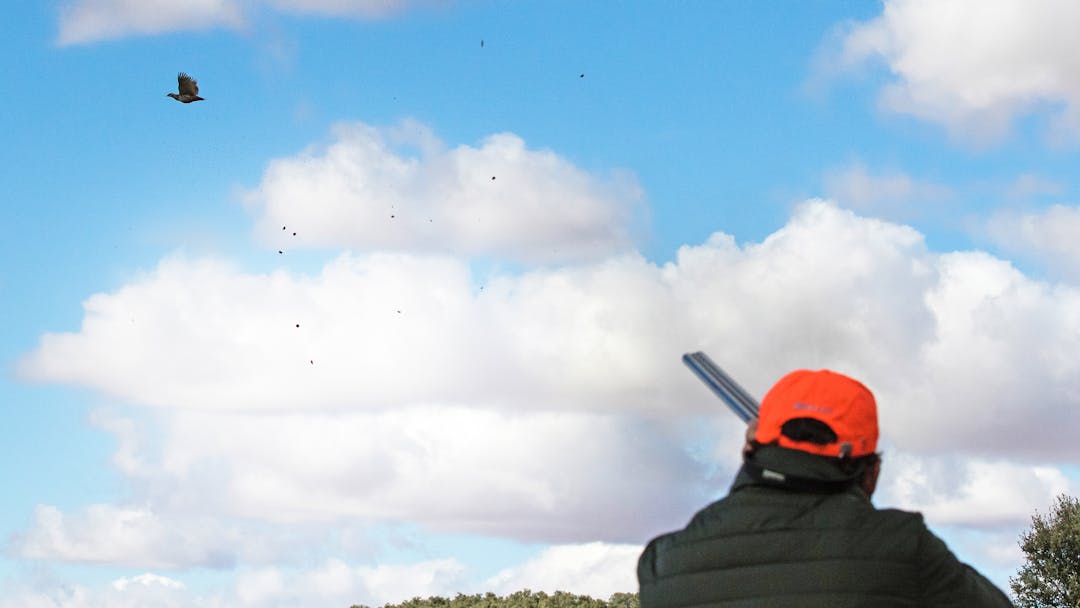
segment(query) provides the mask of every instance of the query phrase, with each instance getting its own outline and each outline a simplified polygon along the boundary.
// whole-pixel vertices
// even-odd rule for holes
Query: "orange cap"
[[[823,456],[839,457],[846,452],[852,458],[874,453],[879,435],[876,404],[873,394],[861,383],[847,376],[827,370],[797,370],[786,375],[771,388],[762,401],[755,440],[763,444],[776,443],[781,446]],[[785,422],[798,418],[811,418],[827,424],[837,435],[837,442],[825,445],[792,439],[782,434],[781,429]]]

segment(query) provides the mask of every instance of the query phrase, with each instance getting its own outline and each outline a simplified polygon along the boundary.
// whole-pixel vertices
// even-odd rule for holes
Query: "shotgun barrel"
[[[683,362],[718,396],[745,422],[758,417],[759,403],[732,378],[718,366],[704,353],[699,352],[683,354]]]

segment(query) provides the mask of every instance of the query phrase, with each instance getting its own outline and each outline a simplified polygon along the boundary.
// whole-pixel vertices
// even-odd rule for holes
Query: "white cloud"
[[[266,567],[240,573],[235,579],[234,588],[234,595],[240,605],[263,605],[268,604],[281,596],[287,587],[284,575],[281,570],[275,567]]]
[[[117,579],[108,585],[97,588],[57,581],[48,581],[35,586],[5,587],[0,594],[0,608],[187,608],[194,606],[209,608],[224,608],[221,603],[197,601],[182,582],[152,573]]]
[[[136,35],[153,35],[171,32],[220,28],[239,29],[249,22],[253,12],[262,8],[292,13],[365,18],[376,18],[389,16],[416,2],[408,0],[67,0],[60,10],[57,42],[61,45],[84,44]]]
[[[266,0],[267,4],[277,9],[291,12],[341,16],[355,16],[369,18],[384,17],[404,9],[409,3],[416,3],[416,0]]]
[[[1054,132],[1068,131],[1074,139],[1080,132],[1080,81],[1073,77],[1080,65],[1080,40],[1074,35],[1073,26],[1080,17],[1080,5],[1068,0],[997,0],[975,3],[959,0],[887,0],[881,15],[867,22],[853,24],[843,37],[839,62],[847,68],[872,60],[882,60],[895,78],[881,93],[881,103],[886,109],[944,125],[957,138],[983,144],[1001,139],[1017,116],[1048,106],[1062,108]]]
[[[891,449],[886,445],[880,484],[874,498],[877,505],[922,512],[930,529],[944,539],[961,560],[975,564],[980,571],[1004,589],[1008,587],[1008,580],[1026,560],[1018,545],[1020,534],[1029,527],[1032,515],[1037,511],[1044,512],[1062,492],[1075,496],[1080,489],[1080,483],[1070,478],[1061,467],[1045,464],[1029,464],[1001,458],[974,458],[958,454],[913,454]]]
[[[185,585],[177,580],[147,572],[143,574],[125,578],[123,577],[112,582],[112,587],[119,591],[124,591],[135,586],[151,587],[157,585],[172,589],[184,589]]]
[[[37,505],[30,528],[5,539],[9,555],[40,562],[50,561],[122,568],[148,568],[178,572],[199,568],[220,570],[263,565],[295,565],[318,557],[328,546],[338,554],[351,559],[369,559],[377,545],[366,534],[370,522],[357,518],[327,522],[291,522],[286,525],[277,525],[266,517],[249,518],[237,517],[217,501],[199,496],[199,492],[225,492],[222,486],[189,476],[165,476],[156,465],[142,464],[142,471],[155,473],[156,479],[131,479],[136,494],[152,495],[159,503],[149,506],[90,504],[66,513],[53,505]],[[176,487],[189,482],[204,482],[197,487]],[[204,467],[210,468],[221,463],[203,462]]]
[[[883,466],[881,497],[889,504],[905,509],[922,512],[931,526],[960,526],[978,529],[1011,528],[1018,529],[1026,525],[1035,511],[1046,507],[1061,493],[1075,494],[1077,488],[1061,470],[1050,466],[1018,464],[1010,461],[965,458],[951,455],[918,456],[899,453],[886,455]]]
[[[62,45],[78,44],[133,35],[150,35],[179,30],[206,29],[216,27],[238,28],[244,21],[242,3],[236,0],[70,0],[60,10],[58,43]]]
[[[1041,457],[1075,455],[1070,445],[1080,417],[1074,406],[1080,396],[1077,364],[1073,354],[1080,345],[1080,290],[1066,285],[1052,285],[1029,279],[1006,262],[980,252],[943,254],[938,262],[940,277],[938,284],[924,295],[935,320],[935,337],[920,348],[920,379],[889,396],[898,406],[885,411],[886,421],[906,437],[910,447],[928,448],[936,443],[983,454],[1019,454]],[[926,412],[932,412],[934,423],[927,429]],[[1048,429],[1045,420],[1055,421]],[[1017,440],[1026,435],[1032,440]]]
[[[404,601],[417,596],[424,597],[436,595],[452,597],[467,584],[463,580],[464,567],[453,559],[438,559],[406,564],[371,566],[354,566],[337,559],[329,559],[306,569],[287,569],[268,567],[241,570],[221,587],[197,591],[178,580],[151,573],[121,578],[102,586],[75,585],[59,580],[47,580],[34,586],[0,587],[0,608],[278,608],[364,604],[377,606]]]
[[[948,187],[930,182],[917,180],[904,173],[895,171],[873,175],[860,163],[853,163],[846,167],[828,171],[824,177],[824,191],[831,198],[846,206],[860,211],[893,218],[914,216],[929,203],[939,202],[952,196]]]
[[[405,601],[414,597],[444,596],[453,597],[467,585],[464,579],[465,567],[454,559],[434,559],[404,564],[387,564],[374,566],[354,565],[332,557],[308,569],[292,570],[270,567],[240,572],[228,587],[200,597],[190,597],[190,605],[233,606],[268,608],[291,608],[297,606],[348,606],[358,604],[377,606]]]
[[[590,266],[490,278],[481,291],[465,263],[451,258],[378,254],[367,256],[344,255],[327,264],[318,276],[295,276],[283,271],[261,276],[246,275],[216,260],[165,259],[157,269],[115,293],[94,295],[85,303],[86,315],[80,332],[45,335],[40,349],[22,362],[25,377],[90,386],[130,402],[155,407],[213,410],[377,410],[438,402],[501,408],[544,408],[598,410],[652,409],[656,394],[690,384],[671,379],[665,368],[677,365],[679,324],[656,326],[655,318],[677,319],[679,309],[657,269],[636,256],[616,258]]]
[[[226,530],[219,522],[205,518],[187,516],[180,518],[164,516],[145,508],[120,507],[104,504],[95,504],[84,507],[75,515],[66,515],[54,506],[40,505],[35,508],[33,525],[29,531],[13,538],[10,545],[13,552],[25,558],[167,569],[200,566],[220,568],[230,567],[235,563],[243,537],[234,531]]]
[[[265,531],[257,532],[264,542],[253,542],[242,526],[226,524],[233,519],[264,521],[287,527],[313,522],[341,526],[343,522],[411,522],[432,530],[554,542],[596,539],[636,540],[658,528],[678,522],[707,497],[707,490],[690,481],[703,478],[703,468],[670,443],[663,425],[623,421],[613,417],[556,412],[517,415],[448,408],[417,408],[374,415],[306,415],[180,414],[171,421],[157,457],[145,456],[139,470],[154,473],[140,485],[162,505],[155,511],[93,506],[72,517],[50,507],[40,507],[33,527],[14,544],[20,555],[31,558],[163,567],[221,566],[284,555],[289,544]],[[684,480],[660,495],[654,491],[656,484]],[[208,522],[187,513],[215,513],[218,521]],[[107,549],[97,549],[105,539],[115,537]]]
[[[356,573],[366,591],[371,603],[377,605],[395,601],[400,601],[414,597],[427,597],[435,595],[454,596],[464,585],[462,578],[464,567],[454,559],[439,559],[414,564],[396,565],[387,565],[359,568]]]
[[[1064,187],[1060,182],[1032,173],[1024,173],[1017,177],[1007,189],[1007,197],[1014,199],[1026,199],[1037,196],[1044,195],[1061,195],[1064,191]]]
[[[996,213],[986,222],[985,233],[994,244],[1002,250],[1023,258],[1035,260],[1056,272],[1073,279],[1080,278],[1080,223],[1080,206],[1053,205],[1037,212],[1023,213],[1012,211],[1001,211]]]
[[[502,570],[486,582],[483,587],[499,594],[507,594],[524,589],[551,593],[561,591],[590,596],[599,599],[607,599],[614,593],[637,592],[636,566],[638,557],[643,549],[643,545],[615,545],[597,542],[577,545],[562,545],[545,548],[539,555],[521,564]]]
[[[149,572],[120,578],[99,587],[71,584],[58,580],[39,581],[36,587],[0,585],[0,608],[131,608],[148,606],[174,608],[198,606],[204,608],[292,608],[296,606],[362,605],[377,606],[405,601],[414,597],[439,596],[453,598],[459,593],[470,594],[492,592],[506,595],[527,588],[537,591],[568,591],[605,599],[615,592],[636,591],[636,559],[642,549],[641,545],[608,545],[601,543],[546,547],[539,554],[484,580],[475,579],[464,564],[452,558],[436,558],[407,563],[355,564],[336,558],[329,558],[301,568],[266,567],[241,569],[218,586],[199,590],[177,579]]]
[[[396,127],[383,130],[359,123],[335,127],[334,141],[324,148],[309,150],[296,157],[271,161],[259,186],[247,196],[248,204],[258,213],[255,232],[275,249],[314,247],[448,252],[467,255],[494,255],[528,261],[555,261],[602,257],[627,248],[642,192],[631,177],[617,174],[606,180],[591,176],[550,151],[529,150],[521,139],[510,133],[491,135],[477,148],[463,145],[447,151],[426,126],[407,120]]]
[[[82,385],[161,412],[161,437],[147,442],[147,429],[104,417],[99,424],[122,437],[119,462],[167,517],[189,511],[289,525],[308,522],[394,520],[444,532],[483,534],[552,543],[637,542],[680,525],[727,481],[683,451],[693,442],[700,454],[737,454],[739,430],[731,417],[679,363],[680,353],[703,348],[757,395],[794,367],[830,367],[863,379],[879,398],[884,436],[900,452],[921,456],[962,452],[990,463],[1021,456],[1033,465],[1076,457],[1080,418],[1074,406],[1080,395],[1080,293],[1075,287],[1036,282],[1001,260],[979,252],[932,253],[912,228],[857,216],[820,200],[800,205],[786,226],[760,242],[740,246],[721,233],[702,245],[682,248],[675,262],[658,267],[632,255],[489,278],[482,291],[464,261],[446,257],[395,254],[341,255],[315,275],[251,275],[216,261],[172,258],[114,293],[93,295],[79,331],[49,335],[19,365],[25,378]],[[995,496],[972,487],[940,503],[918,500],[923,489],[948,480],[948,471],[932,469],[906,499],[958,525],[1008,524],[1027,504],[994,511]],[[67,530],[59,539],[98,538],[46,520],[27,536],[46,539],[48,530]],[[1017,489],[1048,491],[1045,479]],[[166,548],[158,563],[181,563]],[[986,472],[971,463],[972,480]]]
[[[479,289],[466,264],[457,259],[399,254],[341,255],[315,276],[297,276],[281,270],[268,275],[248,275],[218,261],[171,258],[117,292],[91,296],[80,331],[47,335],[18,368],[25,378],[87,386],[135,404],[188,410],[373,411],[438,403],[511,411],[536,409],[663,414],[714,411],[715,406],[678,364],[681,353],[696,348],[708,348],[750,386],[762,390],[791,365],[826,363],[886,369],[898,358],[912,361],[936,329],[925,299],[938,280],[937,259],[926,252],[920,235],[909,228],[862,218],[815,201],[802,207],[787,226],[761,243],[738,249],[726,235],[717,235],[705,245],[680,249],[677,262],[660,268],[633,254],[587,264],[490,277]]]

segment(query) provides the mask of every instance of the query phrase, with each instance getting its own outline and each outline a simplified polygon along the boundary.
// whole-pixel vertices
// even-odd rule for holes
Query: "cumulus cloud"
[[[457,595],[450,590],[456,591],[462,588],[462,574],[465,568],[454,559],[440,559],[413,564],[364,567],[354,570],[353,574],[363,586],[371,602],[377,605],[419,596],[424,597],[436,595]],[[328,568],[330,576],[321,577],[323,581],[336,575],[339,580],[345,574],[343,564],[330,561]],[[320,582],[317,577],[314,582]]]
[[[948,199],[952,191],[946,186],[926,181],[917,180],[904,173],[896,171],[873,174],[860,163],[853,163],[846,167],[830,170],[824,175],[824,192],[831,198],[846,206],[859,211],[885,217],[898,218],[914,216],[929,203],[933,203]]]
[[[107,585],[95,587],[52,580],[33,586],[0,588],[0,608],[172,608],[198,606],[202,608],[292,608],[296,606],[365,604],[377,606],[405,601],[412,598],[439,595],[452,597],[468,584],[463,580],[464,566],[452,559],[437,559],[405,564],[393,564],[376,566],[352,565],[338,559],[328,559],[307,569],[287,569],[268,567],[241,570],[223,587],[197,592],[178,580],[152,573],[120,578]]]
[[[22,373],[28,378],[90,386],[132,403],[167,408],[218,410],[375,410],[433,403],[512,407],[600,410],[653,409],[656,394],[692,386],[667,374],[689,334],[678,336],[678,326],[657,326],[656,318],[674,319],[679,312],[661,273],[636,255],[564,270],[541,270],[521,276],[494,276],[480,286],[464,261],[442,257],[379,254],[359,256],[345,254],[328,263],[317,276],[297,276],[281,270],[267,275],[249,275],[219,261],[172,258],[114,294],[95,294],[85,304],[86,316],[79,332],[45,335],[39,350],[23,360]]]
[[[257,215],[255,232],[275,249],[311,247],[448,252],[466,255],[481,254],[528,261],[560,261],[602,257],[630,247],[634,219],[640,220],[641,190],[630,175],[616,173],[606,178],[591,176],[549,150],[529,150],[520,138],[508,132],[487,137],[479,147],[446,148],[426,126],[406,120],[396,127],[379,129],[360,123],[338,125],[328,146],[309,149],[298,156],[270,161],[259,185],[246,199]]]
[[[216,260],[169,259],[116,292],[91,296],[80,331],[44,335],[38,349],[23,359],[18,367],[25,378],[91,387],[131,403],[173,409],[289,411],[374,410],[440,403],[501,410],[537,409],[658,414],[714,412],[714,405],[679,365],[679,354],[695,347],[711,350],[750,386],[762,390],[790,366],[817,362],[886,370],[898,360],[915,365],[919,350],[933,337],[934,318],[924,299],[938,281],[938,258],[928,254],[919,234],[910,228],[861,218],[819,201],[804,205],[786,226],[760,243],[739,248],[728,235],[717,234],[704,245],[680,249],[676,263],[656,267],[635,254],[566,267],[487,277],[480,290],[466,263],[454,258],[397,254],[341,255],[314,276],[278,272],[253,276]]]
[[[1019,176],[1011,183],[1007,189],[1007,196],[1012,199],[1027,199],[1043,195],[1061,195],[1064,191],[1064,186],[1059,182],[1034,173],[1024,173]]]
[[[973,459],[952,455],[918,456],[902,453],[886,455],[883,466],[881,497],[888,503],[901,508],[922,512],[933,526],[957,526],[985,530],[1005,527],[1018,529],[1024,526],[1036,510],[1043,509],[1062,493],[1074,494],[1077,488],[1059,468],[1042,465],[1025,465],[1005,460]]]
[[[615,593],[637,592],[636,565],[642,550],[642,545],[617,545],[595,542],[586,544],[553,546],[546,548],[538,555],[519,565],[504,569],[487,581],[483,586],[497,593],[507,594],[523,589],[552,593],[562,591],[585,595],[605,600]]]
[[[150,35],[179,30],[190,30],[220,27],[236,28],[244,23],[243,4],[237,0],[71,0],[60,8],[58,43],[62,45],[78,44],[133,35]]]
[[[1080,346],[1080,330],[1077,326],[1080,292],[1071,286],[1033,281],[1008,263],[983,253],[949,253],[940,258],[941,282],[925,296],[936,320],[935,339],[921,349],[924,385],[906,392],[899,403],[927,405],[942,432],[927,431],[910,405],[896,425],[908,432],[912,446],[928,447],[933,442],[947,442],[978,453],[1076,457],[1067,439],[1079,417],[1074,405],[1080,396],[1077,390],[1077,367],[1071,354]],[[1024,435],[1039,440],[1020,440]],[[1054,420],[1049,430],[1044,422]]]
[[[51,580],[34,586],[6,587],[0,595],[0,607],[5,608],[145,608],[149,606],[156,608],[186,608],[193,605],[217,607],[223,604],[212,602],[195,602],[192,594],[183,583],[174,579],[147,572],[143,574],[117,579],[107,586],[94,587]]]
[[[127,507],[104,504],[93,504],[82,508],[73,514],[65,514],[54,506],[40,505],[35,508],[33,523],[29,531],[14,536],[9,543],[12,552],[24,558],[105,565],[167,569],[184,569],[193,567],[230,568],[240,561],[259,562],[285,553],[280,547],[276,550],[259,537],[250,535],[251,529],[227,525],[220,519],[187,513],[180,515],[165,513],[146,507]]]
[[[453,597],[467,584],[464,579],[465,567],[454,559],[436,559],[406,564],[391,564],[375,566],[355,566],[338,559],[331,558],[308,570],[286,570],[270,567],[244,572],[237,576],[232,588],[200,600],[215,606],[257,606],[261,608],[285,608],[304,605],[340,605],[345,606],[359,604],[379,606],[404,601],[415,597],[446,596]]]
[[[1035,260],[1046,267],[1071,279],[1080,278],[1080,249],[1076,245],[1080,240],[1080,207],[1056,204],[1036,212],[1027,213],[1005,210],[996,213],[985,223],[984,234],[1000,249],[1025,259]]]
[[[1069,406],[1077,392],[1077,289],[1032,280],[1004,261],[980,252],[930,253],[913,229],[858,216],[816,200],[801,206],[786,226],[761,242],[740,247],[720,233],[703,245],[683,248],[674,263],[656,267],[635,254],[567,267],[490,277],[482,291],[466,265],[457,259],[400,254],[342,255],[313,277],[280,272],[253,276],[216,261],[172,258],[117,292],[90,297],[80,331],[45,335],[39,347],[20,362],[24,378],[86,386],[135,404],[182,410],[311,412],[332,410],[358,412],[440,404],[499,411],[632,412],[643,415],[700,414],[716,407],[677,363],[682,351],[707,349],[759,394],[777,377],[794,366],[831,365],[860,375],[897,406],[883,408],[900,441],[924,447],[937,440],[958,438],[921,423],[927,412],[964,423],[963,448],[987,449],[980,432],[996,439],[993,449],[1014,453],[1037,448],[1003,438],[1037,419],[1056,419],[1061,432],[1075,432]],[[1066,443],[1049,442],[1038,451],[1067,452]]]
[[[158,455],[145,454],[140,469],[154,474],[141,483],[160,505],[156,511],[95,505],[71,517],[52,507],[39,507],[33,527],[12,544],[23,557],[173,568],[196,566],[225,567],[237,562],[268,561],[285,553],[288,541],[259,530],[257,543],[243,526],[225,524],[232,519],[265,521],[288,528],[312,522],[412,522],[429,530],[553,542],[605,539],[636,541],[653,530],[678,522],[709,495],[700,483],[704,468],[671,443],[662,426],[573,413],[501,414],[471,410],[429,408],[373,415],[264,415],[182,414],[173,419]],[[657,484],[683,479],[661,494],[654,491]],[[177,513],[214,513],[217,521]],[[97,548],[113,536],[106,551]]]
[[[351,16],[369,18],[385,17],[404,9],[410,3],[416,4],[416,0],[266,0],[267,4],[280,10],[298,13],[306,13],[336,16]],[[433,3],[438,0],[428,0]]]
[[[1080,133],[1080,82],[1076,78],[1080,45],[1071,25],[1080,19],[1080,6],[1068,0],[996,0],[974,4],[957,0],[887,0],[880,16],[866,22],[852,24],[841,38],[841,48],[834,59],[841,69],[849,69],[872,60],[884,63],[894,78],[881,92],[881,105],[886,109],[943,125],[954,137],[985,145],[1003,137],[1016,117],[1047,106],[1062,108],[1052,131],[1068,131],[1073,139]]]
[[[1080,417],[1074,407],[1080,393],[1080,292],[1072,286],[1034,281],[1004,261],[981,252],[932,253],[914,229],[846,212],[825,201],[809,201],[797,208],[787,225],[760,242],[739,246],[724,233],[680,250],[675,261],[658,267],[635,255],[488,277],[481,290],[466,264],[455,258],[407,254],[344,254],[312,276],[281,271],[256,276],[217,261],[172,258],[115,292],[90,297],[80,330],[48,335],[19,365],[24,378],[85,386],[161,413],[160,436],[149,442],[142,426],[104,417],[100,425],[121,437],[118,461],[165,515],[191,511],[257,519],[276,525],[355,520],[407,521],[440,532],[481,534],[552,543],[637,542],[682,524],[707,496],[721,492],[731,468],[707,466],[714,454],[737,454],[739,432],[729,415],[679,363],[680,353],[703,348],[758,396],[781,374],[795,367],[829,367],[862,378],[878,395],[885,438],[899,452],[921,456],[963,453],[995,463],[1007,458],[1036,467],[1053,459],[1076,460]],[[1014,502],[1005,514],[973,508],[997,499],[972,485],[942,503],[917,501],[932,486],[910,480],[904,500],[961,526],[1011,522],[1027,506]],[[96,538],[77,532],[79,519],[48,514],[26,538],[66,540],[52,546],[82,546],[64,539]],[[1013,470],[1042,496],[1055,480],[1022,468]],[[939,483],[947,472],[930,468],[927,479]],[[986,473],[972,463],[970,479]]]
[[[125,578],[123,577],[112,582],[112,587],[119,591],[124,591],[138,586],[149,587],[157,585],[170,589],[185,589],[185,584],[167,577],[147,572],[143,574]]]
[[[30,532],[13,543],[18,553],[29,558],[58,558],[71,561],[98,560],[107,563],[116,559],[140,561],[157,559],[157,552],[151,548],[165,530],[148,513],[138,510],[125,510],[107,505],[94,505],[85,509],[77,524],[71,527],[68,518],[55,507],[39,506],[35,509],[34,524]]]
[[[82,44],[137,35],[153,35],[171,32],[220,28],[237,29],[249,22],[252,12],[263,8],[293,13],[366,18],[382,17],[395,13],[410,4],[410,0],[67,0],[60,8],[57,43],[61,45]]]
[[[1007,589],[1009,580],[1026,559],[1017,542],[1021,532],[1029,527],[1032,514],[1046,511],[1060,493],[1076,496],[1080,487],[1069,475],[1069,465],[1033,464],[997,457],[990,458],[972,457],[957,453],[933,454],[915,454],[892,449],[885,445],[882,473],[874,500],[876,504],[922,513],[931,529],[944,539],[961,560],[975,563],[980,571],[1003,589]]]
[[[455,258],[406,254],[344,254],[313,275],[252,275],[218,261],[172,258],[113,293],[92,296],[80,331],[46,336],[20,366],[25,377],[83,385],[161,411],[161,436],[152,442],[135,422],[98,415],[98,425],[120,437],[117,463],[159,507],[153,516],[173,523],[168,533],[145,521],[109,557],[117,563],[209,564],[216,544],[176,523],[176,513],[206,513],[288,527],[314,522],[401,520],[438,532],[478,534],[550,543],[634,543],[679,526],[724,485],[731,470],[704,465],[715,454],[737,454],[738,428],[677,361],[681,352],[704,348],[757,394],[792,367],[831,367],[862,378],[878,394],[885,436],[898,454],[923,459],[891,470],[897,476],[882,496],[898,506],[923,510],[931,522],[983,530],[1013,528],[1033,503],[1062,488],[1061,472],[1041,461],[1076,458],[1079,323],[1076,288],[1034,281],[1003,261],[979,252],[932,253],[912,228],[858,216],[826,202],[810,201],[796,209],[788,224],[761,242],[738,246],[723,233],[680,251],[675,261],[658,267],[634,255],[486,278],[483,291],[465,263]],[[44,508],[20,546],[26,555],[80,561],[114,528],[106,508],[68,515]],[[254,598],[293,588],[286,575],[268,570],[244,592]],[[552,559],[503,571],[504,582],[544,581]],[[332,565],[323,577],[343,589],[357,581],[355,571]],[[582,563],[580,585],[609,580]],[[975,454],[976,460],[954,458],[947,469],[932,465],[944,454]],[[137,521],[146,514],[113,508],[113,519]],[[683,451],[697,444],[705,458]]]
[[[636,590],[635,563],[642,546],[590,543],[583,545],[553,546],[518,565],[509,567],[489,579],[477,580],[465,565],[452,558],[438,558],[406,563],[390,563],[375,565],[354,564],[337,558],[328,558],[303,568],[260,567],[242,569],[221,587],[196,590],[177,579],[149,572],[120,578],[101,586],[74,585],[58,580],[49,580],[35,586],[0,586],[0,608],[130,608],[150,606],[169,608],[196,606],[207,608],[253,607],[264,608],[288,608],[312,605],[361,605],[378,606],[406,601],[412,598],[493,592],[506,595],[527,588],[552,592],[562,590],[605,599],[615,592],[627,592]]]

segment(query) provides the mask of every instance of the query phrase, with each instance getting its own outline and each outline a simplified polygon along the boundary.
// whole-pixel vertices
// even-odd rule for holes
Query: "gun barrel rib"
[[[696,352],[683,355],[683,362],[718,396],[745,422],[757,417],[759,405],[755,399],[732,378],[718,366],[703,352]]]

